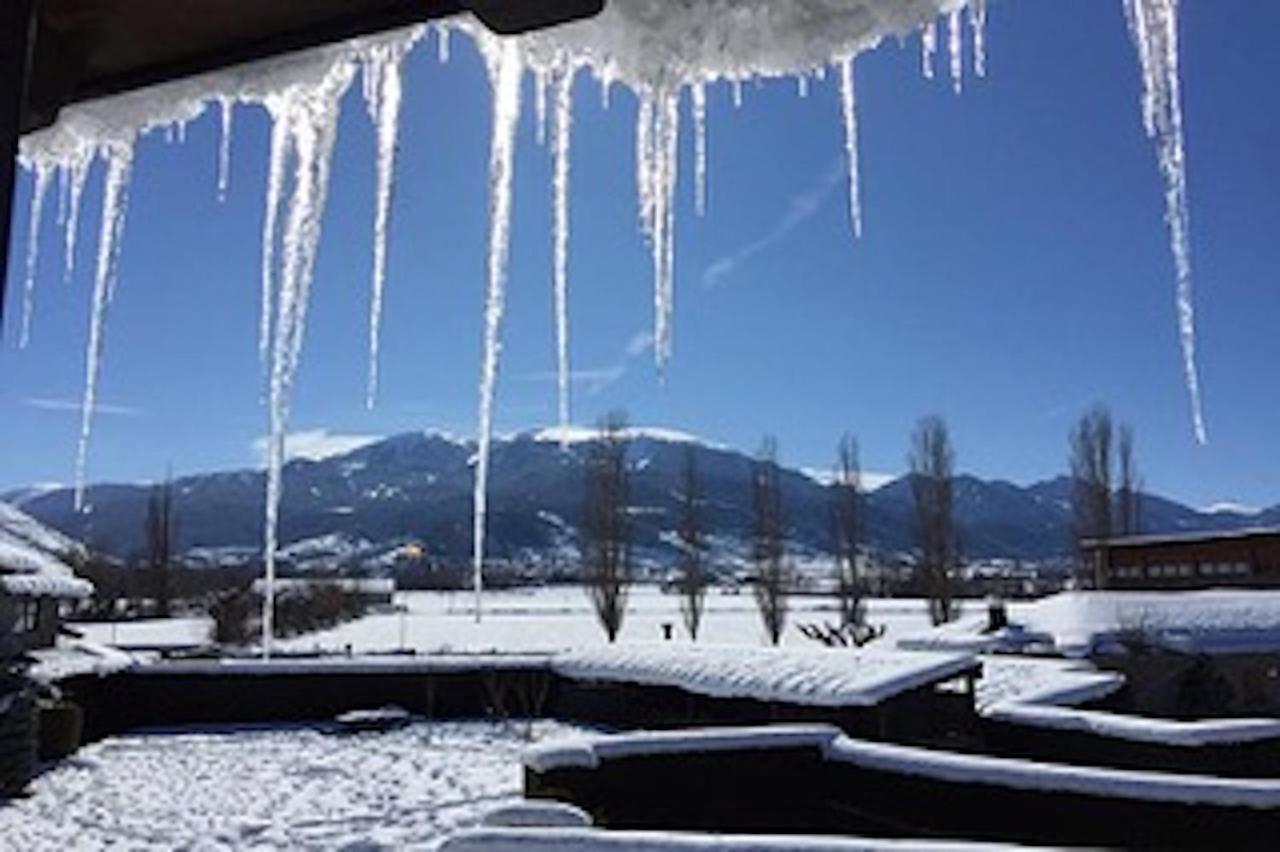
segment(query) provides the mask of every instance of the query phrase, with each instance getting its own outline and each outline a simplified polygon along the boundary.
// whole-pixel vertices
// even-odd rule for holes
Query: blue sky
[[[765,432],[778,435],[784,460],[799,466],[827,466],[845,429],[860,437],[866,468],[900,472],[911,425],[924,413],[948,418],[962,470],[1026,483],[1062,472],[1069,424],[1092,401],[1106,402],[1137,431],[1139,462],[1149,488],[1202,506],[1225,498],[1262,506],[1280,501],[1274,434],[1280,433],[1280,397],[1271,366],[1279,362],[1280,118],[1269,84],[1280,75],[1280,6],[1239,0],[1183,3],[1182,39],[1193,250],[1209,445],[1194,444],[1181,375],[1160,177],[1140,122],[1138,70],[1119,2],[1075,4],[1024,1],[993,4],[988,30],[988,75],[954,96],[943,72],[932,83],[920,77],[918,39],[889,44],[857,60],[865,236],[851,239],[845,205],[838,92],[831,76],[802,100],[789,80],[748,87],[740,110],[722,85],[709,95],[709,210],[702,219],[693,210],[692,133],[683,134],[677,220],[675,357],[659,383],[643,338],[653,321],[650,266],[637,224],[633,169],[634,98],[618,89],[606,109],[595,84],[580,76],[575,95],[570,282],[575,421],[590,422],[609,409],[625,406],[634,422],[676,427],[751,450]],[[409,61],[390,254],[381,401],[371,413],[363,405],[373,190],[372,133],[355,85],[346,100],[293,420],[295,429],[364,436],[435,427],[470,436],[474,428],[482,316],[489,97],[480,62],[470,46],[456,43],[449,65],[421,46]],[[91,480],[127,480],[253,464],[265,421],[256,351],[258,272],[268,126],[260,110],[236,111],[230,196],[216,200],[217,120],[212,112],[191,126],[182,145],[152,134],[139,147],[92,452]],[[71,478],[100,178],[97,168],[86,194],[75,278],[62,283],[61,234],[46,216],[33,340],[25,351],[16,346],[21,253],[11,263],[9,312],[0,362],[0,487]],[[497,421],[500,432],[554,421],[549,152],[535,143],[531,98],[519,135],[510,287]],[[19,185],[14,246],[25,244],[28,180]]]

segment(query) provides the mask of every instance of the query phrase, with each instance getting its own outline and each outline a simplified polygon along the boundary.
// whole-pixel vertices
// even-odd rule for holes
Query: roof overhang
[[[62,106],[263,58],[470,11],[495,33],[514,34],[539,29],[598,13],[605,0],[291,0],[35,0],[29,34],[27,83],[19,128],[24,133],[51,123]]]

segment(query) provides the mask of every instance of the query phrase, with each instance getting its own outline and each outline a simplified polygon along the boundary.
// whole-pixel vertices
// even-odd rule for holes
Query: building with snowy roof
[[[69,563],[82,548],[71,540],[45,527],[12,506],[0,502],[0,659],[13,657],[26,651],[54,645],[60,624],[60,612],[64,603],[85,598],[93,592],[91,584],[75,575]]]
[[[1224,587],[1280,588],[1280,528],[1269,527],[1184,534],[1140,535],[1082,540],[1081,545],[1099,588],[1110,589],[1184,590]]]

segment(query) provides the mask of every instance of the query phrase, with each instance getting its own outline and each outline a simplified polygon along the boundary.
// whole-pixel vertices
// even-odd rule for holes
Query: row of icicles
[[[218,150],[218,196],[224,197],[228,183],[232,110],[237,100],[262,105],[271,119],[270,151],[262,238],[260,352],[268,378],[267,488],[264,555],[268,590],[264,607],[264,651],[269,652],[283,467],[293,385],[300,358],[341,100],[359,68],[365,105],[375,128],[376,182],[366,405],[374,406],[378,387],[380,325],[387,269],[387,237],[399,131],[404,59],[428,31],[425,26],[354,45],[319,73],[258,98],[219,98],[222,136]],[[37,158],[23,162],[33,173],[20,343],[28,344],[33,314],[39,224],[54,177],[59,182],[57,219],[65,229],[65,276],[72,275],[81,193],[94,158],[104,159],[106,168],[75,476],[75,507],[83,508],[87,458],[104,343],[105,317],[114,295],[136,134],[87,147],[57,161]],[[477,619],[480,612],[489,458],[507,269],[516,130],[521,112],[521,85],[527,66],[519,38],[501,38],[468,27],[485,61],[493,97],[489,182],[489,236],[475,472],[473,550]],[[705,212],[707,160],[706,79],[662,87],[639,86],[635,144],[636,177],[641,229],[650,247],[653,276],[655,361],[663,370],[671,354],[680,101],[687,88],[694,131],[695,210]],[[1196,438],[1205,440],[1195,363],[1184,158],[1178,85],[1177,0],[1123,0],[1144,76],[1143,114],[1148,133],[1156,140],[1160,168],[1166,184],[1167,217],[1177,276],[1178,317]],[[563,428],[570,422],[568,291],[570,143],[573,81],[586,61],[562,53],[550,67],[533,67],[537,139],[544,143],[549,126],[552,163],[553,251],[552,272],[559,421]],[[855,237],[863,230],[858,177],[858,135],[853,55],[834,58],[848,167],[849,220]],[[958,9],[947,16],[948,74],[957,93],[962,88],[964,23]],[[986,74],[985,7],[980,0],[968,6],[975,72]],[[932,79],[940,32],[932,21],[921,32],[923,75]],[[434,24],[440,61],[447,62],[452,24]],[[825,78],[825,67],[796,74],[799,95],[806,96],[812,77]],[[742,79],[730,79],[735,106],[742,103]],[[185,121],[167,128],[171,137],[184,135]],[[605,103],[613,80],[601,79]]]

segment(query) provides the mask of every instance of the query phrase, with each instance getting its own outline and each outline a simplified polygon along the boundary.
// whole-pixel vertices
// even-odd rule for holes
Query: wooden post
[[[5,312],[11,225],[16,172],[16,160],[22,112],[26,100],[34,24],[33,9],[34,0],[5,0],[0,11],[0,236],[5,241],[0,254],[0,328],[2,328]]]

